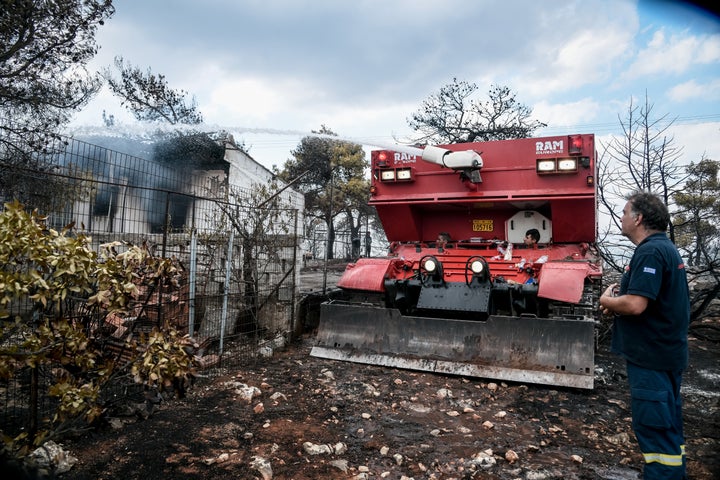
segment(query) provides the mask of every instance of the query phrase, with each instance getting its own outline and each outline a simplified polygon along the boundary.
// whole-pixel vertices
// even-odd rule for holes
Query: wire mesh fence
[[[295,330],[297,268],[302,262],[298,247],[301,243],[302,210],[289,195],[258,199],[255,184],[231,185],[232,167],[214,143],[204,143],[190,153],[147,148],[153,158],[147,159],[69,138],[58,138],[40,154],[27,155],[21,163],[4,141],[0,143],[0,205],[17,198],[27,210],[36,209],[46,217],[46,227],[59,230],[72,224],[74,234],[89,235],[93,249],[111,248],[121,250],[140,245],[155,257],[173,260],[177,277],[172,285],[140,285],[137,300],[129,315],[108,314],[88,306],[85,298],[67,298],[64,308],[66,318],[82,323],[92,341],[100,342],[105,355],[120,363],[128,358],[128,338],[137,338],[166,323],[194,339],[194,352],[204,369],[241,365],[269,354],[276,347],[286,342]],[[11,436],[48,417],[55,406],[47,389],[63,371],[29,367],[18,368],[11,378],[0,381],[0,430]],[[120,402],[127,398],[141,399],[143,392],[127,375],[108,385],[103,394],[106,403]],[[9,317],[0,321],[9,322],[17,316],[33,322],[38,309],[28,298],[11,302]],[[0,338],[4,347],[22,340],[20,332]]]

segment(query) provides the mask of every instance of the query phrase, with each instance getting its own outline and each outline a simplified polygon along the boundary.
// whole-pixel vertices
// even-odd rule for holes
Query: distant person
[[[351,240],[352,248],[352,257],[357,259],[360,255],[361,241],[358,231],[358,234],[354,235]]]
[[[524,239],[524,244],[528,247],[534,248],[538,246],[537,245],[540,239],[540,233],[537,229],[533,228],[526,231]]]
[[[600,298],[600,304],[603,314],[615,314],[612,335],[612,350],[625,358],[632,405],[632,426],[645,461],[643,476],[645,480],[686,478],[685,440],[683,430],[681,391],[682,374],[688,363],[688,331],[690,316],[689,291],[684,263],[676,248],[666,235],[670,217],[666,206],[658,196],[645,192],[638,192],[628,197],[621,219],[621,231],[636,247],[630,262],[623,275],[619,287],[616,283],[609,285]]]
[[[370,258],[371,254],[371,251],[372,239],[369,231],[367,231],[365,237],[365,243],[366,257]]]
[[[447,243],[452,241],[451,235],[449,233],[445,232],[440,232],[438,235],[436,243],[438,248],[444,248],[447,244]]]

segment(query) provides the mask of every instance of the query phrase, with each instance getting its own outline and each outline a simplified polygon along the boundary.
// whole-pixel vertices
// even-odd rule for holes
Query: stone
[[[250,386],[242,384],[235,390],[235,394],[239,396],[241,400],[249,404],[251,403],[253,399],[261,394],[260,389],[254,386]]]
[[[258,456],[254,456],[250,464],[250,467],[258,471],[261,475],[264,480],[271,480],[273,477],[273,473],[271,463],[267,460]]]
[[[314,444],[311,442],[304,442],[303,447],[304,451],[310,455],[330,454],[334,453],[333,448],[326,444]]]
[[[336,459],[338,460],[333,460],[329,462],[330,465],[342,471],[343,473],[347,473],[348,467],[348,461],[344,459]]]
[[[452,391],[449,389],[445,388],[441,388],[436,392],[436,396],[441,399],[452,398],[453,396]]]
[[[492,453],[488,454],[486,450],[478,453],[473,456],[469,463],[474,466],[478,467],[482,469],[489,469],[496,465],[497,462]]]
[[[622,432],[615,435],[604,436],[604,439],[608,442],[612,444],[617,446],[628,445],[630,444],[630,437],[626,432]]]
[[[48,441],[39,447],[29,455],[38,467],[47,469],[57,474],[61,474],[70,471],[73,466],[78,462],[78,459],[71,455],[58,444],[53,441]]]
[[[270,399],[274,401],[275,403],[279,403],[281,401],[287,401],[287,397],[282,393],[280,392],[274,392],[270,397]]]

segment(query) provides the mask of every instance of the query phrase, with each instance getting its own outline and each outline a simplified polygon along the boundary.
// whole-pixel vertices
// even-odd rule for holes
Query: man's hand
[[[627,294],[619,295],[617,283],[613,283],[607,287],[605,291],[601,296],[599,300],[600,306],[600,311],[604,314],[615,314],[635,316],[643,313],[646,309],[650,300],[642,295],[632,294]]]
[[[616,296],[618,292],[618,283],[613,283],[608,286],[601,296],[599,300],[600,306],[600,310],[602,314],[607,315],[614,313],[609,307],[607,299],[611,298]]]

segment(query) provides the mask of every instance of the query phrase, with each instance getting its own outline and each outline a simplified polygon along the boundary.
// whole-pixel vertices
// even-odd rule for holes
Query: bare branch
[[[122,105],[127,107],[139,121],[154,121],[161,120],[173,125],[180,124],[200,124],[203,120],[202,115],[197,109],[195,98],[187,99],[188,93],[182,90],[174,90],[169,87],[164,75],[156,75],[148,68],[146,72],[124,61],[123,57],[116,57],[114,64],[120,75],[117,79],[109,68],[103,69],[103,74],[110,88],[121,100]]]
[[[488,92],[488,100],[472,99],[478,88],[475,84],[453,79],[452,83],[444,86],[436,93],[426,99],[419,110],[408,119],[408,125],[420,134],[410,142],[420,144],[433,143],[442,144],[461,143],[529,137],[537,129],[547,124],[531,119],[532,109],[516,101],[516,95],[507,87],[493,85]]]

